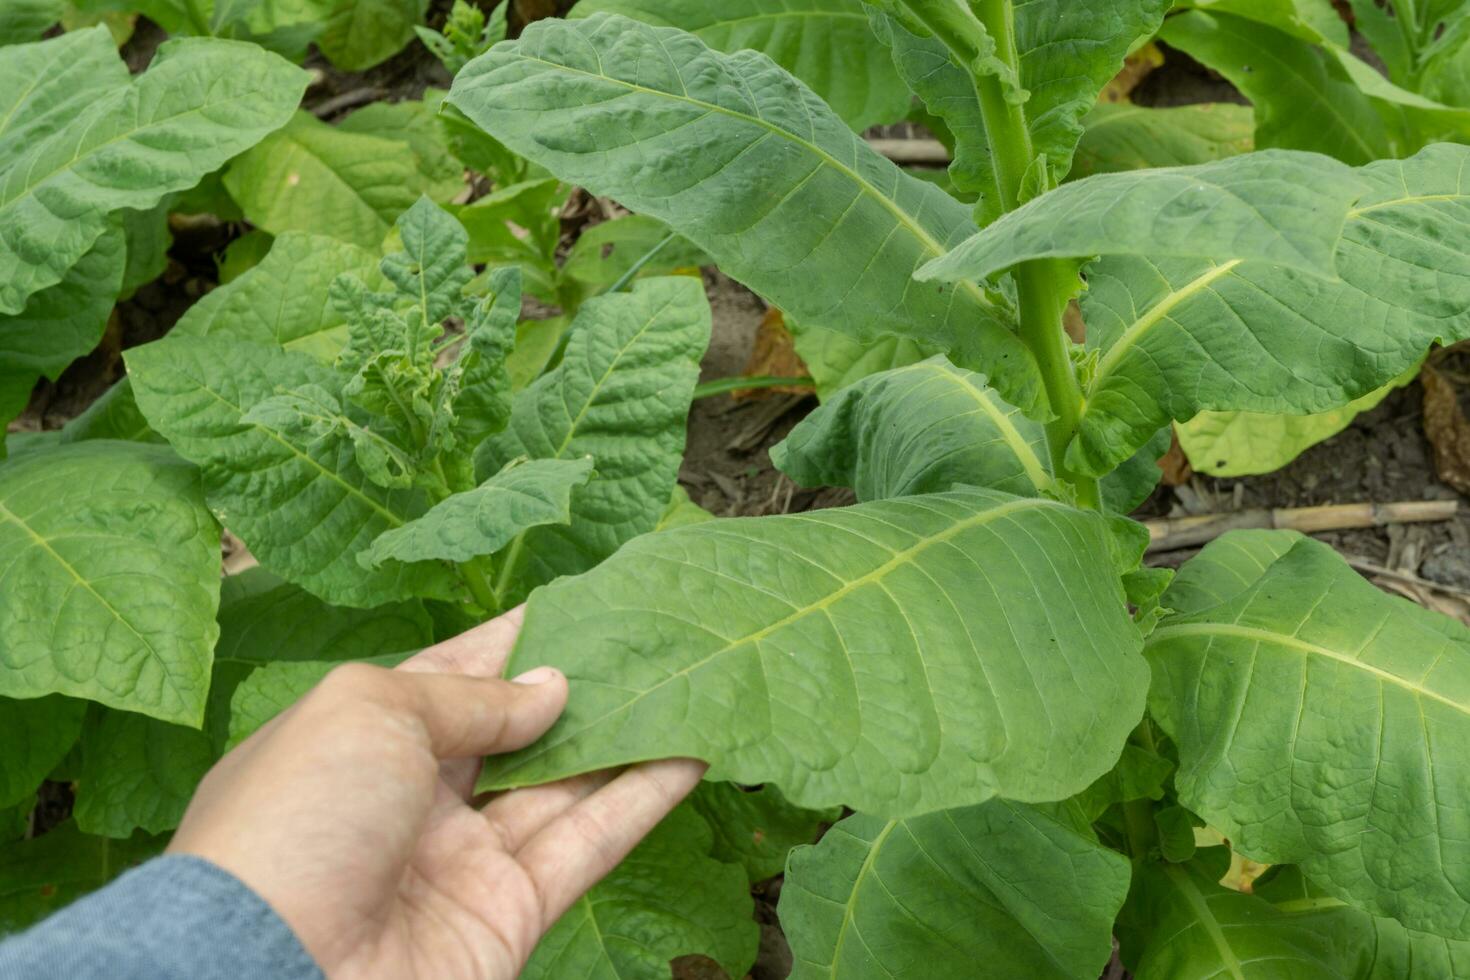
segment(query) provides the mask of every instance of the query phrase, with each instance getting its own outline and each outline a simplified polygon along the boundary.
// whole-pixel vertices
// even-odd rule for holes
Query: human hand
[[[524,616],[519,609],[418,654],[393,671],[362,665],[340,666],[308,694],[220,760],[202,781],[168,850],[203,857],[237,876],[280,913],[328,976],[494,980],[515,977],[542,935],[569,905],[615,866],[639,840],[697,784],[706,766],[694,760],[666,760],[503,793],[481,807],[470,801],[482,757],[529,745],[550,727],[566,705],[567,681],[558,671],[541,667],[510,681],[498,680]]]

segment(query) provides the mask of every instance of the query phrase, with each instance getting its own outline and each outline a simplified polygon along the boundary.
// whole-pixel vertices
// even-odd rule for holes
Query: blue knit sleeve
[[[64,977],[71,980],[319,980],[323,974],[289,927],[265,901],[231,874],[203,859],[178,854],[156,858],[54,914],[29,930],[0,943],[0,980],[27,980]]]

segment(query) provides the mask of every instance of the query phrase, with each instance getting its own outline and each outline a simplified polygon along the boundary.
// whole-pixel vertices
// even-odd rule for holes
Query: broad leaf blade
[[[82,834],[69,820],[39,838],[19,843],[0,852],[0,935],[12,935],[39,921],[51,912],[100,887],[116,876],[162,851],[168,840],[140,835],[128,841],[118,841]]]
[[[4,744],[5,752],[0,755],[0,809],[11,807],[33,797],[39,785],[71,749],[80,734],[86,706],[84,701],[54,695],[48,697],[20,700],[0,699],[0,744]]]
[[[1374,589],[1324,544],[1300,539],[1251,585],[1220,605],[1165,620],[1150,637],[1146,651],[1154,672],[1152,711],[1179,746],[1180,767],[1175,779],[1181,801],[1228,836],[1238,851],[1268,863],[1299,863],[1310,878],[1333,895],[1412,927],[1456,938],[1470,938],[1470,853],[1465,847],[1470,791],[1453,773],[1470,745],[1470,628]]]
[[[918,976],[971,976],[980,963],[990,975],[1066,979],[1099,975],[1111,952],[1112,921],[1128,892],[1129,862],[1087,835],[1030,806],[997,800],[985,804],[892,821],[857,814],[832,827],[817,846],[793,852],[781,894],[780,917],[796,958],[793,980],[850,980]]]
[[[224,184],[252,223],[276,235],[290,230],[323,234],[366,248],[376,249],[392,228],[394,220],[434,186],[406,140],[341,130],[320,121],[308,113],[298,112],[287,124],[234,161],[224,175]]]
[[[571,498],[573,489],[584,484],[593,475],[591,458],[577,460],[539,459],[505,469],[475,488],[449,497],[412,522],[379,536],[361,559],[371,568],[389,561],[411,562],[435,559],[462,562],[493,554],[533,526],[571,523]]]
[[[1370,188],[1349,213],[1336,258],[1338,281],[1308,276],[1260,263],[1112,257],[1090,265],[1081,305],[1088,328],[1087,346],[1101,356],[1091,375],[1078,438],[1069,449],[1069,462],[1087,472],[1105,473],[1171,419],[1187,420],[1202,410],[1311,414],[1342,406],[1393,380],[1416,363],[1435,341],[1452,342],[1470,335],[1470,191],[1462,182],[1470,148],[1439,143],[1406,160],[1384,160],[1355,171]]]
[[[1208,103],[1168,108],[1152,108],[1128,104],[1101,103],[1084,118],[1085,130],[1080,140],[1070,177],[1079,178],[1095,174],[1148,168],[1197,165],[1251,151],[1253,144],[1254,117],[1250,108],[1227,103]]]
[[[205,296],[188,310],[172,332],[180,336],[214,337],[301,351],[327,363],[334,359],[345,342],[348,328],[340,311],[329,301],[329,289],[336,276],[350,273],[373,291],[388,288],[378,266],[378,258],[371,252],[333,238],[299,232],[287,232],[277,237],[265,257],[248,271]]]
[[[639,538],[589,574],[535,592],[511,669],[534,663],[557,665],[573,679],[571,704],[555,728],[536,746],[491,762],[488,772],[496,785],[523,785],[639,759],[684,755],[710,760],[712,777],[750,784],[775,782],[792,802],[813,808],[843,803],[874,813],[901,815],[982,801],[996,794],[1032,800],[1059,799],[1081,790],[1112,765],[1140,712],[1146,677],[1117,577],[1102,571],[1120,563],[1105,519],[1052,502],[968,489],[785,517],[713,521]],[[568,634],[587,638],[569,647]]]
[[[149,209],[168,193],[186,188],[287,121],[304,88],[306,75],[282,59],[253,45],[210,39],[189,39],[165,44],[147,71],[128,86],[103,95],[51,136],[28,146],[0,176],[0,266],[7,270],[0,284],[0,313],[19,313],[29,295],[58,281],[108,227],[108,213],[121,208]]]
[[[705,819],[714,835],[711,853],[722,862],[743,864],[751,883],[760,882],[783,872],[790,848],[814,842],[824,824],[834,823],[841,815],[841,808],[810,810],[792,805],[771,785],[750,792],[731,783],[703,781],[689,798],[689,805]]]
[[[214,642],[219,632],[213,618],[218,601],[219,529],[205,507],[196,471],[162,447],[99,441],[22,455],[0,467],[0,550],[10,558],[0,577],[0,694],[24,698],[59,692],[177,723],[197,725],[202,718]]]
[[[1094,255],[1146,255],[1259,261],[1329,277],[1334,274],[1334,258],[1349,209],[1368,188],[1350,168],[1328,157],[1273,150],[1190,167],[1103,174],[1067,184],[1006,215],[915,275],[921,280],[983,280],[1023,261],[1044,258],[1079,258]]]
[[[90,102],[129,85],[129,74],[106,28],[70,32],[42,42],[7,48],[0,70],[0,173],[7,169],[32,144],[68,125]]]
[[[573,8],[572,17],[585,17],[600,12],[622,14],[645,23],[686,30],[714,49],[728,54],[743,49],[760,51],[811,88],[856,132],[901,119],[908,113],[910,96],[886,51],[874,41],[862,0],[743,0],[705,5],[681,3],[676,0],[582,0]]]
[[[683,954],[702,954],[719,964],[729,976],[743,976],[754,960],[759,937],[742,869],[709,858],[712,841],[710,828],[688,804],[675,809],[618,867],[569,908],[541,939],[521,975],[529,980],[559,980],[570,975],[594,980],[624,980],[669,975],[671,961]]]
[[[128,351],[127,360],[138,403],[151,425],[182,455],[198,464],[204,473],[205,493],[221,522],[240,535],[263,565],[331,603],[353,606],[371,606],[416,595],[452,593],[450,574],[439,565],[419,564],[366,572],[355,557],[382,532],[404,525],[428,507],[420,490],[386,490],[368,481],[357,464],[350,439],[339,431],[321,440],[244,421],[250,410],[281,390],[312,384],[336,393],[340,377],[307,356],[253,344],[223,342],[210,338],[177,337]]]
[[[506,606],[524,597],[534,586],[590,569],[629,540],[654,528],[671,497],[684,447],[688,406],[709,337],[711,316],[701,281],[684,276],[639,280],[631,293],[612,294],[589,301],[579,311],[561,364],[515,397],[509,427],[480,447],[475,463],[479,474],[493,473],[520,456],[542,461],[592,458],[597,476],[573,497],[571,525],[534,527],[516,539],[496,579],[497,598]]]
[[[705,250],[722,268],[796,317],[866,338],[883,333],[907,334],[954,351],[957,363],[984,368],[1008,399],[1028,410],[1036,407],[1038,378],[1032,358],[1007,326],[1009,315],[973,283],[950,290],[913,284],[911,272],[974,231],[966,209],[934,187],[904,174],[869,148],[802,84],[761,55],[749,51],[719,55],[688,34],[604,14],[573,22],[542,21],[468,65],[457,78],[448,100],[494,136],[565,180],[614,197],[634,211],[655,216]]]

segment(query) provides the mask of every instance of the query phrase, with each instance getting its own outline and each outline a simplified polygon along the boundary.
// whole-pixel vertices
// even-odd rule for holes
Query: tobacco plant
[[[1470,862],[1463,850],[1470,793],[1458,765],[1470,743],[1470,634],[1463,625],[1375,591],[1325,545],[1284,533],[1233,534],[1210,546],[1175,576],[1139,565],[1147,534],[1122,516],[1157,432],[1204,409],[1306,414],[1344,406],[1407,370],[1430,344],[1470,337],[1470,149],[1437,142],[1408,157],[1350,164],[1315,153],[1273,149],[1196,166],[1100,175],[1065,184],[1084,115],[1129,50],[1161,27],[1164,0],[1104,2],[881,0],[869,12],[903,79],[956,139],[951,178],[973,209],[879,158],[808,87],[758,52],[719,53],[691,34],[609,14],[534,25],[465,67],[447,101],[505,145],[556,175],[660,220],[798,320],[867,345],[938,353],[842,388],[772,454],[797,481],[854,486],[856,506],[797,515],[707,522],[635,539],[591,572],[535,591],[511,669],[552,662],[573,678],[569,711],[539,744],[489,764],[486,786],[519,786],[640,759],[685,754],[710,761],[712,778],[778,786],[795,805],[857,810],[789,859],[779,912],[802,976],[1097,976],[1116,936],[1135,976],[1452,976],[1470,970]],[[1252,889],[1222,886],[1230,854],[1274,866]],[[1061,317],[1077,298],[1087,342],[1071,343]]]

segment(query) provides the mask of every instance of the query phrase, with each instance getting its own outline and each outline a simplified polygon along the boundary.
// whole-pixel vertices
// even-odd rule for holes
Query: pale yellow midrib
[[[1187,623],[1157,628],[1149,638],[1147,645],[1151,646],[1162,639],[1186,636],[1227,637],[1284,647],[1346,664],[1410,692],[1416,696],[1440,702],[1463,714],[1470,714],[1470,704],[1463,704],[1431,690],[1421,684],[1399,676],[1335,650],[1291,636],[1260,628],[1220,623]]]
[[[829,974],[834,980],[841,980],[838,973],[842,950],[854,921],[854,911],[863,880],[871,871],[881,850],[887,839],[900,822],[895,820],[888,822],[882,831],[872,842],[861,866],[854,879],[854,884],[848,900],[844,905],[843,919],[834,948]]]
[[[751,633],[727,640],[722,646],[700,659],[672,672],[656,683],[596,718],[589,720],[578,732],[573,732],[558,740],[545,739],[537,744],[538,751],[524,757],[522,763],[544,756],[577,735],[624,711],[674,680],[685,676],[737,648],[758,642],[809,615],[828,608],[857,589],[884,578],[894,570],[911,562],[915,556],[935,545],[944,543],[964,532],[991,523],[1019,510],[1048,507],[1068,509],[1060,502],[1039,498],[1022,498],[997,506],[956,522],[942,532],[920,539],[908,548],[894,554],[888,561],[817,600],[796,608],[786,616]]]
[[[955,380],[974,401],[1000,431],[1002,438],[1011,449],[1037,490],[1046,490],[1054,482],[1029,444],[1015,427],[1009,416],[998,411],[992,401],[985,397],[985,393],[976,387],[966,378],[949,368],[940,368],[941,373]]]
[[[1166,865],[1165,869],[1178,891],[1184,895],[1185,899],[1194,911],[1197,919],[1219,953],[1233,980],[1247,980],[1243,966],[1228,942],[1219,923],[1201,893],[1185,871],[1175,865]]]

